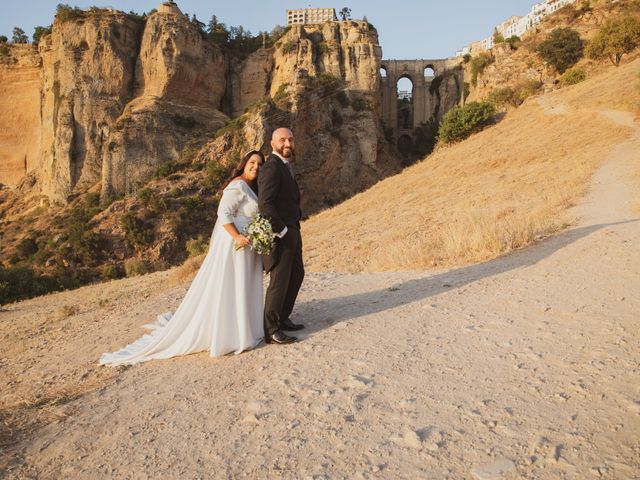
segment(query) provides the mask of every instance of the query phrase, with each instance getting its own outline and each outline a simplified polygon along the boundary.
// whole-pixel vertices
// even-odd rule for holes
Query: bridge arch
[[[436,76],[437,75],[435,66],[432,64],[426,64],[423,69],[423,74],[425,78],[431,78]]]
[[[430,142],[433,128],[437,126],[443,114],[460,102],[462,97],[461,87],[464,83],[463,72],[461,66],[462,60],[458,58],[449,59],[428,59],[406,60],[382,59],[380,69],[382,120],[384,126],[391,131],[396,148],[406,161],[424,151],[425,135],[427,138],[426,143]],[[446,82],[442,85],[451,85],[456,91],[449,87],[444,97],[439,89],[430,90],[435,80],[442,75],[453,75],[457,77],[457,82]],[[398,88],[398,82],[405,77],[412,83],[410,97],[404,103],[398,92],[404,90],[408,92],[409,88]]]

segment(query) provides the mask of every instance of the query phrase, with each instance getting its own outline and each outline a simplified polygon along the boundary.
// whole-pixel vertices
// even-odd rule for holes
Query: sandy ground
[[[594,178],[588,194],[575,212],[581,220],[574,228],[537,245],[493,261],[445,271],[353,274],[314,273],[306,277],[294,318],[308,325],[299,343],[287,346],[264,346],[240,355],[213,360],[205,353],[117,369],[96,366],[99,355],[130,342],[144,333],[140,327],[158,313],[177,306],[188,285],[172,285],[171,271],[84,288],[14,304],[0,314],[2,455],[0,466],[5,478],[260,478],[615,479],[640,479],[640,220],[638,190],[629,180],[638,169],[640,134],[630,115],[615,111],[602,113],[636,129],[636,136],[617,146]]]

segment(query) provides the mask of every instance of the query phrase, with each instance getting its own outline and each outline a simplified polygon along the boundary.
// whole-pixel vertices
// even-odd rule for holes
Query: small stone
[[[478,480],[498,480],[515,469],[516,467],[515,463],[511,460],[504,458],[500,458],[493,462],[493,463],[476,466],[470,471]]]
[[[251,424],[255,425],[259,424],[259,420],[255,415],[251,414],[249,414],[244,417],[241,421],[241,423],[246,425]]]

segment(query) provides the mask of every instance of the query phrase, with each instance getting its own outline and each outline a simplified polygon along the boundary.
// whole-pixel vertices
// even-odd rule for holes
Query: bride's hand
[[[248,239],[244,236],[240,234],[239,234],[234,238],[234,242],[235,244],[237,249],[243,248],[249,245],[250,245],[250,243]]]

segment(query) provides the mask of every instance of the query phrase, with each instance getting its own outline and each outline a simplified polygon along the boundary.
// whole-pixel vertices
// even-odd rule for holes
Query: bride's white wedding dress
[[[232,352],[238,353],[256,346],[263,337],[262,317],[263,313],[262,258],[248,247],[235,251],[233,237],[224,229],[223,224],[234,223],[238,231],[242,231],[249,223],[258,210],[258,200],[254,191],[242,180],[235,180],[225,188],[218,209],[218,219],[215,225],[206,257],[182,302],[174,314],[168,313],[158,316],[156,323],[144,326],[153,330],[135,342],[116,352],[102,354],[100,364],[111,365],[132,364],[153,359],[163,359],[208,350],[212,356],[220,356]]]

